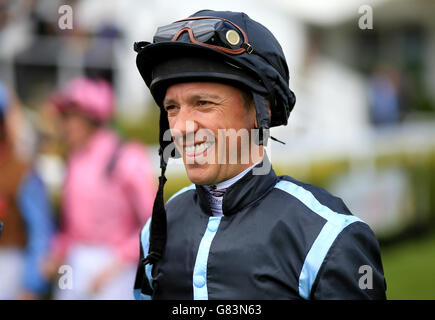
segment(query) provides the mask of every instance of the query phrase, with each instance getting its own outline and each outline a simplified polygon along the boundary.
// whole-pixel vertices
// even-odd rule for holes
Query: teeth
[[[211,145],[211,143],[209,142],[205,142],[203,143],[198,145],[192,146],[187,146],[185,147],[186,153],[196,153],[201,152],[210,147]]]

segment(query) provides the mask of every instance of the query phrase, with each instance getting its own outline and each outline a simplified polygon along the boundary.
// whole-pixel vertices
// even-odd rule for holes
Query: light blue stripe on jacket
[[[208,300],[207,275],[207,266],[210,249],[213,240],[215,236],[219,226],[222,217],[210,217],[207,227],[202,239],[201,239],[194,267],[193,276],[193,292],[194,300]]]
[[[151,219],[150,217],[142,230],[141,235],[141,240],[144,254],[145,258],[148,253],[149,249],[149,241],[150,231]],[[152,265],[148,264],[145,267],[145,273],[147,277],[150,284],[151,289],[152,287],[152,277],[151,273]]]
[[[323,261],[336,238],[341,232],[345,228],[350,224],[361,220],[355,216],[342,214],[333,211],[329,208],[319,202],[311,192],[296,184],[289,181],[282,180],[277,183],[275,187],[292,195],[300,201],[312,211],[319,215],[327,221],[314,242],[305,259],[299,279],[299,295],[305,299],[309,299],[311,294],[311,290]]]
[[[150,232],[151,218],[149,218],[142,230],[140,234],[140,241],[144,255],[145,256],[147,255],[150,247]],[[149,295],[143,294],[140,289],[134,289],[133,292],[134,298],[137,300],[151,300],[151,296]],[[153,278],[151,274],[152,265],[147,264],[146,266],[145,264],[145,275],[148,280],[149,283],[151,288],[154,286],[152,286]]]
[[[143,250],[144,256],[147,256],[149,249],[149,239],[150,231],[151,219],[153,218],[149,218],[142,230],[141,233],[141,245]],[[150,300],[151,296],[143,294],[140,289],[135,289],[134,292],[134,296],[136,300]],[[149,282],[151,289],[152,287],[152,274],[151,276],[152,265],[148,264],[146,265],[145,266],[145,275]]]

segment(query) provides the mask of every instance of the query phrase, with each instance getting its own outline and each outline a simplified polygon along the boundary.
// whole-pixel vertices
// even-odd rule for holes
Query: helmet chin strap
[[[166,244],[167,236],[167,220],[165,207],[164,200],[164,186],[167,180],[165,174],[167,164],[164,158],[162,147],[159,151],[160,157],[160,161],[161,175],[159,178],[159,182],[158,189],[154,203],[153,207],[152,218],[150,228],[149,251],[147,257],[142,260],[144,265],[149,264],[154,264],[159,261],[162,257],[164,253]]]
[[[164,148],[168,145],[164,140],[163,132],[168,127],[166,118],[166,114],[162,108],[161,110],[159,128],[160,132],[159,137],[160,148],[159,150],[161,174],[159,178],[158,190],[154,201],[150,229],[150,237],[149,242],[150,244],[148,254],[142,261],[143,265],[150,264],[154,264],[160,260],[164,254],[167,237],[167,219],[164,200],[164,186],[167,180],[165,175],[168,159],[164,152]]]
[[[270,133],[269,125],[270,125],[269,107],[269,103],[266,97],[252,90],[252,94],[256,111],[256,118],[258,127],[258,131],[256,131],[254,138],[254,142],[258,145],[262,145],[267,146],[267,144]]]
[[[269,100],[264,96],[253,91],[252,93],[255,106],[256,110],[256,115],[258,127],[258,131],[254,137],[254,142],[258,145],[262,145],[266,146],[269,138],[273,140],[282,144],[286,144],[285,143],[271,136],[270,135],[270,125],[269,104]]]

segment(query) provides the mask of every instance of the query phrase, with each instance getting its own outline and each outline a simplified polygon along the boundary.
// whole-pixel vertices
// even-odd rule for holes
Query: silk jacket
[[[248,299],[252,300],[267,299],[385,299],[386,283],[384,278],[379,246],[374,234],[368,225],[352,214],[341,199],[318,187],[298,181],[288,176],[279,176],[271,169],[267,175],[254,175],[252,170],[228,189],[223,198],[223,217],[212,217],[207,192],[203,186],[192,185],[179,191],[166,203],[168,239],[164,256],[156,265],[144,265],[139,261],[134,293],[137,299]],[[148,254],[150,220],[141,231],[140,252],[142,258]]]

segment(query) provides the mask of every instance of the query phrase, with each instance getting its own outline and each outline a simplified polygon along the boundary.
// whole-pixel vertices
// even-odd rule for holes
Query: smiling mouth
[[[207,142],[205,142],[202,143],[190,146],[185,146],[184,149],[187,157],[196,157],[201,155],[215,143],[205,141]]]

